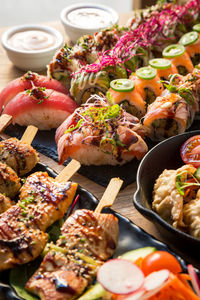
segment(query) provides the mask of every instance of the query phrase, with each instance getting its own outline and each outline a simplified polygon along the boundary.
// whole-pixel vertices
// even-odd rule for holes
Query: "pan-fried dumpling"
[[[188,203],[183,206],[183,219],[185,223],[188,227],[189,233],[190,234],[195,237],[200,239],[200,190],[198,190],[197,197],[196,199],[192,200]]]
[[[164,170],[162,174],[158,177],[154,186],[153,199],[152,207],[162,218],[175,227],[177,227],[179,222],[181,222],[182,218],[183,198],[176,189],[175,182],[177,174],[176,170]]]
[[[183,197],[178,191],[176,187],[176,178],[179,173],[184,174],[190,173],[194,174],[196,170],[193,166],[189,165],[185,165],[177,170],[164,170],[162,174],[158,178],[154,186],[153,199],[152,207],[161,217],[176,228],[179,227],[186,227],[182,219],[183,209]]]

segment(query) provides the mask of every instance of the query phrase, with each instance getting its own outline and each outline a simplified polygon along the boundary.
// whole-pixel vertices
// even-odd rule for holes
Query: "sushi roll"
[[[127,78],[127,72],[125,66],[121,65],[115,65],[111,66],[108,66],[102,69],[105,71],[106,71],[110,79],[111,80],[112,80],[120,78]]]
[[[161,141],[172,136],[182,133],[190,126],[194,118],[194,111],[191,105],[187,103],[184,99],[177,94],[173,93],[169,93],[164,96],[157,98],[148,108],[147,112],[142,121],[143,124],[146,128],[149,137],[154,141]]]
[[[170,75],[179,73],[175,65],[169,60],[162,58],[154,58],[156,59],[152,59],[149,61],[149,65],[157,70],[157,73],[161,80],[168,80]]]
[[[186,50],[186,51],[189,55],[192,62],[194,66],[200,63],[200,39],[199,34],[195,31],[191,31],[193,32],[189,32],[182,36],[179,42],[181,45],[185,46]]]
[[[136,90],[142,97],[146,104],[147,105],[152,103],[156,98],[156,97],[160,96],[163,91],[163,86],[161,82],[160,83],[160,78],[157,74],[157,72],[155,69],[148,66],[148,67],[139,68],[136,72],[136,73],[131,75],[130,78],[133,82]]]
[[[110,88],[107,93],[106,96],[111,103],[120,105],[124,110],[133,115],[139,118],[143,117],[146,111],[146,104],[142,97],[135,88],[133,81],[129,79],[118,79],[110,82]]]
[[[48,67],[48,74],[50,78],[54,78],[60,82],[69,89],[70,87],[72,73],[77,71],[79,69],[88,62],[84,59],[83,61],[82,53],[78,52],[74,53],[72,48],[66,45],[65,46],[58,50],[50,63]]]
[[[19,93],[32,88],[33,86],[38,87],[43,87],[57,91],[66,94],[69,94],[69,90],[58,81],[54,79],[51,79],[46,76],[39,75],[39,74],[28,71],[28,72],[23,75],[23,76],[16,79],[7,84],[7,86],[1,91],[0,96],[0,111],[1,111],[3,107],[7,105],[7,103]]]
[[[109,88],[110,84],[110,79],[107,72],[103,71],[96,72],[98,73],[77,72],[72,80],[70,92],[73,97],[78,104],[84,103],[89,99],[91,95],[96,94],[101,94],[101,93],[105,94]]]
[[[125,66],[128,72],[135,72],[137,68],[140,68],[145,66],[148,65],[148,62],[151,56],[151,52],[141,47],[140,47],[135,51],[135,55],[133,56],[129,59],[127,58],[125,62]]]
[[[194,67],[189,55],[186,51],[185,47],[183,45],[179,44],[172,44],[165,48],[162,53],[163,57],[167,59],[170,59],[172,63],[176,66],[177,69],[179,74],[184,75],[185,75],[188,73],[193,71]]]
[[[141,124],[140,124],[138,119],[127,113],[117,104],[111,106],[104,98],[94,95],[91,100],[93,103],[88,102],[79,108],[57,129],[55,138],[57,145],[59,160],[61,164],[69,157],[76,159],[82,164],[87,165],[103,165],[107,164],[112,165],[121,165],[135,158],[140,159],[144,156],[148,149],[146,144],[141,136],[145,134]]]
[[[57,92],[54,90],[42,88],[38,87],[39,88],[34,88],[18,94],[8,103],[3,112],[12,116],[12,120],[13,124],[18,124],[24,126],[33,125],[37,127],[41,130],[49,130],[52,128],[57,128],[69,115],[73,113],[77,105],[69,96],[62,93]]]

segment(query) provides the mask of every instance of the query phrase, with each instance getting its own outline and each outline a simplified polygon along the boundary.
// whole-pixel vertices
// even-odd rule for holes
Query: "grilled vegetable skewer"
[[[108,259],[113,253],[116,247],[119,233],[118,222],[117,218],[111,214],[100,214],[101,210],[104,206],[113,202],[122,184],[121,180],[115,178],[110,183],[100,202],[100,206],[93,212],[85,209],[81,210],[76,210],[65,222],[61,229],[61,235],[55,246],[50,244],[50,250],[44,259],[40,267],[30,279],[26,285],[27,290],[37,295],[44,300],[50,299],[59,300],[73,299],[82,293],[95,276],[98,266],[102,264],[104,260]],[[108,202],[104,200],[112,200]]]
[[[28,177],[21,190],[20,199],[17,204],[13,206],[0,216],[0,270],[4,270],[34,260],[42,251],[47,241],[48,236],[45,232],[48,226],[49,226],[57,220],[63,217],[65,213],[72,201],[76,192],[77,184],[72,182],[66,182],[63,177],[63,182],[58,182],[54,179],[48,176],[47,172],[36,172]]]

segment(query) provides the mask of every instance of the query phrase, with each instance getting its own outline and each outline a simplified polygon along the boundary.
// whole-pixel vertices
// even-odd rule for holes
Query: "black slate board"
[[[116,257],[128,251],[135,249],[149,246],[154,247],[158,250],[168,251],[175,255],[181,264],[183,271],[186,271],[186,262],[180,257],[174,254],[165,244],[160,242],[140,228],[131,222],[131,221],[117,213],[116,213],[111,209],[107,208],[102,211],[108,213],[113,213],[118,219],[120,232],[118,244],[117,248],[115,252],[114,257]],[[9,284],[9,271],[0,272],[0,300],[22,300],[22,297],[17,296],[15,292]],[[74,209],[80,209],[84,208],[93,210],[97,207],[98,201],[91,193],[84,189],[79,186],[77,192],[80,196],[78,201],[76,204]],[[36,167],[31,172],[40,171],[47,171],[51,177],[55,177],[57,174],[51,169],[43,164],[38,163]],[[197,274],[200,275],[200,272]]]
[[[101,185],[106,187],[112,177],[120,177],[124,182],[122,188],[124,188],[136,180],[136,175],[137,171],[140,161],[133,159],[132,161],[121,166],[111,166],[107,165],[99,166],[81,166],[78,172],[82,175],[95,182]],[[45,155],[49,157],[58,162],[57,149],[55,141],[55,129],[50,131],[39,131],[36,136],[32,144],[35,149]],[[10,125],[5,131],[5,133],[11,136],[16,137],[20,139],[26,128],[16,125]],[[200,120],[195,120],[191,126],[190,131],[200,129]],[[147,139],[147,143],[150,150],[156,144]],[[70,160],[70,159],[65,162],[65,166]]]

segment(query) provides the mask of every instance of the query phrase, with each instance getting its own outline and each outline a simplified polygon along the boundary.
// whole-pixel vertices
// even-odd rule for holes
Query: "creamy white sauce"
[[[86,73],[83,72],[80,77],[79,83],[78,87],[80,91],[81,90],[85,89],[87,83],[87,81],[89,86],[95,86],[99,78],[100,74],[98,72],[97,74],[91,73],[90,74]]]
[[[38,30],[26,30],[28,31],[19,32],[12,35],[8,42],[12,47],[18,50],[29,51],[34,51],[39,50],[46,49],[54,45],[56,41],[56,37],[44,31]]]
[[[73,24],[80,27],[87,28],[95,28],[99,27],[100,28],[105,27],[112,23],[113,19],[112,20],[112,15],[108,12],[102,9],[94,8],[79,8],[81,9],[76,9],[68,13],[67,18],[71,24]]]

